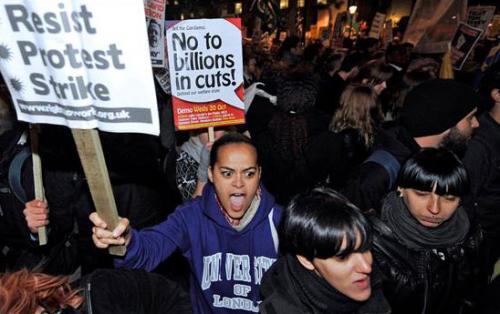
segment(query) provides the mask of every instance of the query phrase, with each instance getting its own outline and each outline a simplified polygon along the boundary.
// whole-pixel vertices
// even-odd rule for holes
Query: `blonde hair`
[[[26,268],[22,270],[0,276],[0,313],[18,314],[35,313],[38,308],[42,307],[49,312],[53,312],[66,306],[70,306],[75,309],[79,307],[85,299],[79,295],[79,290],[73,290],[70,286],[68,276],[53,276],[41,273],[29,272]]]
[[[330,126],[330,131],[339,132],[351,128],[358,130],[362,136],[366,146],[370,146],[373,144],[374,122],[371,111],[376,110],[379,115],[380,113],[380,109],[377,110],[377,98],[376,94],[370,86],[358,84],[350,84],[345,89],[340,98],[340,106],[333,117]]]

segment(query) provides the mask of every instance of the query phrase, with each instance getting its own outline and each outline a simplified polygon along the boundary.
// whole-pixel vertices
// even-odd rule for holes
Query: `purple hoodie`
[[[259,288],[263,274],[277,259],[278,237],[276,228],[280,218],[282,209],[274,202],[274,198],[261,186],[261,203],[251,222],[242,230],[238,232],[228,223],[217,202],[213,184],[207,184],[202,196],[181,205],[163,222],[153,227],[144,229],[140,231],[132,230],[132,237],[123,260],[115,259],[116,266],[131,268],[144,268],[150,271],[167,258],[178,248],[190,263],[192,272],[191,279],[191,297],[194,313],[239,313],[258,312],[258,304],[260,300]]]

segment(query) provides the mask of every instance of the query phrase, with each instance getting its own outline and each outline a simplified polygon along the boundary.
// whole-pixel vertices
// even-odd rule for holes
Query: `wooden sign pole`
[[[103,153],[98,131],[94,129],[72,129],[72,132],[87,180],[97,213],[106,223],[109,230],[113,230],[117,226],[119,219],[116,205]],[[123,246],[112,246],[108,249],[110,254],[121,256],[125,255],[127,247]]]
[[[215,141],[214,128],[215,127],[208,127],[208,134],[209,142],[213,142],[212,143]]]
[[[41,161],[39,153],[39,148],[38,133],[39,129],[37,125],[31,124],[30,127],[30,136],[32,156],[33,172],[34,187],[35,195],[35,199],[45,201],[45,197],[43,184],[42,171]],[[42,246],[47,244],[47,237],[46,226],[38,227],[38,235],[39,245]]]

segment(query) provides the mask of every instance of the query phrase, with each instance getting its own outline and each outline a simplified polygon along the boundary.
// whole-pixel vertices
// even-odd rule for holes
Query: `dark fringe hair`
[[[358,208],[337,192],[329,188],[319,187],[294,197],[284,212],[279,229],[280,241],[280,248],[283,254],[301,255],[312,261],[315,258],[327,259],[334,256],[345,257],[354,252],[363,252],[370,249],[372,240],[372,230],[370,224]],[[341,248],[345,238],[346,248]]]
[[[410,188],[422,191],[432,192],[434,187],[437,183],[435,193],[439,195],[451,195],[460,197],[468,193],[469,189],[469,180],[466,169],[456,155],[444,148],[425,148],[406,161],[400,170],[397,181],[397,185],[402,188]]]

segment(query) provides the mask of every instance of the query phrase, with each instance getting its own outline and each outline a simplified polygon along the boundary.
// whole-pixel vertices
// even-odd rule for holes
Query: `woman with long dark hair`
[[[276,108],[269,103],[263,104],[257,103],[250,108],[247,115],[247,121],[252,139],[256,144],[262,163],[264,184],[276,198],[278,203],[285,205],[294,195],[325,181],[328,175],[343,167],[340,160],[342,156],[341,152],[342,144],[337,135],[328,131],[329,116],[318,109],[316,103],[318,90],[316,78],[308,67],[299,66],[285,74],[278,86]]]

